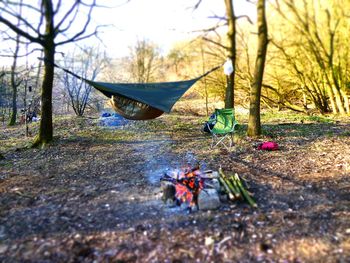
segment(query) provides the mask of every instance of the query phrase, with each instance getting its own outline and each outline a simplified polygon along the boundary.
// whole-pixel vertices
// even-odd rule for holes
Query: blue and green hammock
[[[53,65],[72,75],[86,82],[98,90],[106,96],[111,98],[110,102],[113,109],[125,118],[135,120],[145,120],[157,118],[165,112],[169,113],[174,105],[181,97],[194,83],[221,67],[221,65],[214,68],[196,78],[190,80],[171,82],[147,83],[112,83],[91,81],[55,64]]]

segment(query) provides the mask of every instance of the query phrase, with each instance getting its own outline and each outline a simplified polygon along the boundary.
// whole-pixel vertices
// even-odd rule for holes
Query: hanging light
[[[223,66],[224,68],[224,74],[229,76],[230,75],[231,75],[234,70],[232,62],[232,60],[228,58],[227,59]]]

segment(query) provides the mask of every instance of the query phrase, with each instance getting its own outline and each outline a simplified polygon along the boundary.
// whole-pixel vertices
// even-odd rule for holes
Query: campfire
[[[217,173],[210,170],[201,171],[199,164],[192,168],[188,166],[183,168],[165,172],[161,179],[163,191],[163,201],[166,202],[170,201],[179,206],[183,205],[190,211],[195,210],[199,208],[199,198],[200,194],[204,191],[206,195],[206,199],[213,199],[213,190],[215,190],[215,198],[219,202],[216,202],[215,208],[220,203],[217,189],[214,188],[218,183],[217,177]]]
[[[210,170],[201,171],[199,164],[191,168],[189,165],[183,168],[165,172],[161,178],[163,194],[162,198],[164,202],[180,206],[185,206],[189,212],[200,209],[202,210],[217,209],[220,205],[220,200],[224,195],[228,201],[245,201],[252,207],[256,209],[257,205],[250,192],[248,192],[246,183],[237,173],[229,175],[224,174],[221,168],[217,172]]]

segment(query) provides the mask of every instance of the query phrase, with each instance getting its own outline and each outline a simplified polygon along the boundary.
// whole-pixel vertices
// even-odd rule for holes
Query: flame
[[[199,193],[203,189],[204,185],[204,181],[201,177],[202,173],[198,167],[192,168],[188,166],[185,166],[178,170],[174,170],[166,175],[168,175],[175,179],[174,181],[175,187],[175,197],[180,203],[187,203],[191,207],[197,205],[197,201]]]

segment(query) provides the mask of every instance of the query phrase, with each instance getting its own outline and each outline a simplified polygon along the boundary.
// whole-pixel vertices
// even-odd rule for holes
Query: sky
[[[147,39],[159,45],[163,51],[167,51],[175,42],[193,38],[197,33],[194,32],[211,27],[216,24],[218,20],[209,18],[211,16],[225,16],[225,9],[224,0],[203,0],[197,9],[192,8],[199,0],[130,0],[128,3],[119,5],[113,8],[107,8],[95,9],[93,17],[93,22],[97,24],[107,24],[112,25],[102,29],[103,33],[99,34],[100,38],[110,54],[114,57],[125,56],[129,51],[129,47],[134,46],[137,40]],[[255,6],[245,0],[234,0],[236,15],[248,15],[254,19],[255,13]],[[122,0],[118,3],[126,3]],[[97,40],[93,40],[95,45]]]
[[[95,8],[92,15],[91,30],[97,25],[110,25],[101,29],[99,35],[100,42],[94,37],[77,43],[81,46],[96,46],[101,50],[105,49],[111,58],[127,56],[131,47],[135,46],[137,40],[141,40],[145,39],[151,41],[159,46],[163,52],[167,52],[171,48],[173,44],[177,42],[194,38],[197,33],[193,31],[199,31],[210,27],[216,24],[218,20],[209,18],[211,16],[225,16],[225,7],[224,0],[202,0],[198,8],[194,10],[193,8],[200,0],[99,0],[104,4],[109,6],[109,8]],[[254,21],[255,13],[255,5],[247,2],[246,0],[234,0],[235,12],[236,15],[249,15]],[[73,25],[72,31],[80,30],[83,24],[83,20],[77,19]],[[74,48],[71,44],[57,50],[66,53]],[[6,64],[6,59],[2,58],[1,65],[13,63],[10,58]],[[38,3],[38,0],[27,0],[32,2]],[[83,19],[85,14],[80,14]],[[35,54],[35,61],[38,54]],[[29,13],[27,16],[32,17]]]

